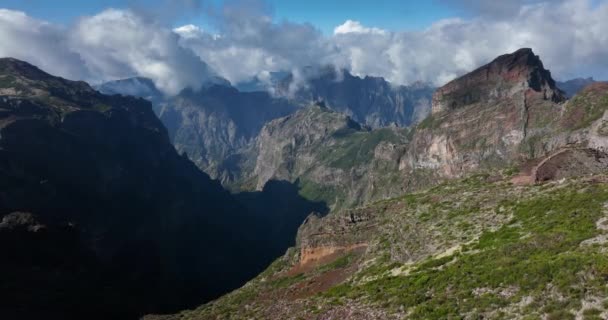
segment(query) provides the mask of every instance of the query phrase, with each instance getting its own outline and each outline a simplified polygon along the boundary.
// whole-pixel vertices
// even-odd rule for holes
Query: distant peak
[[[533,50],[530,48],[522,48],[512,53],[503,55],[498,57],[489,64],[508,68],[512,68],[516,66],[527,66],[538,67],[544,70],[543,64],[539,56],[534,54]]]
[[[512,53],[501,55],[489,63],[465,75],[450,82],[436,91],[433,98],[433,113],[453,109],[480,102],[488,102],[494,100],[506,98],[525,91],[530,90],[537,93],[544,99],[556,102],[561,102],[565,100],[564,94],[557,88],[549,70],[545,69],[539,56],[535,55],[531,48],[522,48]]]

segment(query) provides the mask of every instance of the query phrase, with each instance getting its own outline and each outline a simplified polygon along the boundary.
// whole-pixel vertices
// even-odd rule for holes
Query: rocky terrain
[[[370,164],[379,159],[391,159],[389,172],[405,195],[371,201],[355,207],[338,206],[327,216],[311,214],[299,229],[295,246],[247,285],[215,301],[175,315],[148,316],[144,319],[457,319],[602,319],[608,317],[608,296],[606,292],[606,227],[608,200],[608,137],[605,131],[608,120],[608,83],[594,83],[568,101],[539,58],[528,48],[503,56],[437,90],[433,97],[433,113],[412,130],[388,129],[400,138],[393,140],[392,153],[384,153],[383,137],[374,149],[374,155],[361,163],[366,170],[361,181],[369,181],[372,172]],[[320,105],[272,122],[263,129],[258,142],[253,184],[259,187],[268,176],[297,181],[321,173],[339,172],[339,159],[352,161],[346,168],[357,168],[358,151],[342,159],[342,150],[365,145],[359,141],[341,145],[337,137],[369,137],[380,131],[367,129],[345,116],[329,112]],[[352,190],[347,182],[332,189],[316,188],[323,195],[335,195],[334,190]],[[324,144],[330,146],[329,161],[322,157]],[[333,181],[335,174],[316,181]]]
[[[0,268],[3,280],[0,284],[0,318],[8,319],[132,319],[144,313],[177,311],[216,297],[256,275],[291,244],[297,227],[310,211],[326,212],[325,206],[302,199],[294,190],[281,186],[235,197],[199,169],[186,157],[179,155],[171,143],[166,129],[154,114],[150,102],[139,98],[102,95],[83,82],[74,82],[52,76],[22,61],[5,58],[0,60],[0,235],[3,258]],[[279,194],[291,214],[285,215],[285,208],[272,208],[267,198]]]
[[[418,83],[408,86],[394,85],[380,77],[373,77],[367,76],[363,78],[353,75],[346,70],[337,70],[332,67],[326,67],[319,71],[311,73],[304,84],[297,84],[293,77],[287,77],[278,83],[276,90],[279,94],[290,97],[294,102],[300,105],[308,105],[312,101],[324,101],[327,107],[333,110],[347,115],[356,121],[372,128],[379,128],[391,125],[397,125],[401,127],[406,127],[421,121],[430,113],[431,105],[431,97],[435,89],[428,84]]]
[[[225,83],[205,85],[199,90],[187,89],[173,97],[158,97],[158,92],[149,80],[136,78],[105,83],[98,87],[103,93],[133,95],[152,100],[160,119],[168,129],[170,138],[179,153],[186,153],[191,160],[212,177],[218,179],[226,186],[233,188],[240,185],[239,177],[252,175],[246,168],[240,168],[243,156],[256,147],[263,127],[272,120],[287,116],[318,101],[324,101],[327,108],[348,115],[355,121],[372,128],[391,126],[407,127],[423,119],[430,111],[431,96],[434,89],[428,85],[418,84],[410,87],[402,86],[393,86],[382,78],[356,77],[345,71],[338,73],[332,68],[318,74],[311,74],[304,83],[294,87],[293,78],[290,74],[276,74],[276,84],[266,87],[253,83],[240,85],[241,91]]]
[[[300,110],[290,116],[272,121],[263,128],[253,149],[241,158],[253,160],[242,166],[243,172],[250,172],[249,176],[244,177],[244,183],[240,188],[253,188],[260,190],[269,180],[284,180],[293,182],[300,187],[300,194],[310,200],[323,201],[333,208],[356,205],[373,199],[404,193],[399,178],[394,175],[398,169],[401,146],[407,142],[409,130],[397,127],[390,127],[374,130],[363,127],[346,115],[330,110],[321,103]]]

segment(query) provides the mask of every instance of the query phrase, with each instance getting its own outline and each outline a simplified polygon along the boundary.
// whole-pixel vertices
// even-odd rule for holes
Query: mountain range
[[[608,186],[608,84],[586,79],[557,84],[533,50],[524,48],[504,55],[436,89],[428,85],[394,86],[382,78],[354,76],[347,71],[326,68],[300,83],[292,73],[275,74],[270,87],[255,81],[235,87],[219,79],[168,97],[146,78],[125,79],[95,86],[52,76],[28,63],[10,58],[0,59],[0,233],[5,262],[1,264],[0,314],[7,319],[133,319],[148,314],[144,319],[353,319],[534,318],[557,319],[608,315],[608,296],[605,289]]]
[[[536,319],[604,318],[608,313],[605,287],[607,202],[608,198],[608,133],[605,129],[608,121],[608,84],[599,82],[587,86],[569,100],[531,49],[522,49],[505,55],[441,87],[433,95],[432,114],[403,135],[403,139],[392,140],[394,157],[378,157],[390,160],[395,165],[387,170],[400,181],[415,181],[416,187],[397,196],[348,207],[335,207],[327,217],[312,213],[299,228],[295,246],[247,285],[215,301],[175,315],[144,317],[148,319],[266,319],[404,319]],[[309,172],[326,165],[356,170],[352,162],[356,153],[336,162],[319,163],[326,144],[338,160],[342,150],[337,141],[344,135],[366,135],[374,132],[321,105],[298,111],[293,115],[273,121],[262,130],[255,173],[263,177],[265,172],[287,177],[292,173]],[[347,189],[348,183],[333,175],[325,181],[338,180],[337,189]],[[317,187],[322,196],[333,193]],[[357,140],[353,145],[366,145]]]
[[[226,84],[205,85],[199,90],[186,89],[176,96],[163,97],[150,80],[135,78],[105,83],[97,87],[102,93],[134,95],[152,100],[158,115],[168,129],[172,141],[179,153],[185,153],[204,171],[223,182],[228,188],[238,185],[239,174],[234,172],[234,161],[240,154],[254,147],[257,138],[263,126],[272,120],[286,116],[317,101],[323,101],[329,109],[348,115],[355,121],[372,128],[379,128],[391,125],[406,127],[423,119],[430,111],[430,102],[433,89],[430,85],[418,84],[409,87],[392,85],[382,78],[357,77],[344,70],[337,71],[333,68],[325,68],[318,72],[310,72],[305,83],[296,85],[292,73],[276,73],[269,87],[258,83],[240,84],[235,88]],[[251,91],[251,88],[266,88],[262,91]],[[237,87],[246,88],[242,92]]]

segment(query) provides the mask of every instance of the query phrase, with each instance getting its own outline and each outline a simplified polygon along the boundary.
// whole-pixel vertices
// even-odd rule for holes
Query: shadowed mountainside
[[[0,289],[0,317],[12,319],[132,319],[144,313],[176,311],[206,301],[237,287],[263,269],[291,243],[298,225],[310,211],[326,212],[325,207],[301,199],[294,188],[283,184],[277,189],[285,205],[277,211],[266,205],[269,197],[263,192],[254,195],[232,196],[185,157],[178,155],[170,141],[166,130],[154,114],[148,101],[131,97],[102,95],[83,82],[74,82],[52,76],[22,61],[6,58],[0,60],[0,236],[4,258],[0,268],[3,280]],[[269,223],[279,217],[283,220],[281,226]],[[270,183],[267,191],[275,190]]]

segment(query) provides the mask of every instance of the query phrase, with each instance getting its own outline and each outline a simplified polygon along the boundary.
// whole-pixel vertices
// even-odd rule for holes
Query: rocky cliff
[[[407,141],[408,129],[393,127],[372,130],[362,126],[345,115],[331,110],[321,103],[300,110],[292,115],[271,121],[262,130],[256,141],[255,147],[243,158],[255,159],[248,166],[250,171],[242,179],[242,187],[252,187],[260,190],[270,180],[285,180],[294,182],[300,186],[300,193],[306,198],[317,201],[325,201],[329,206],[334,208],[353,205],[403,192],[399,177],[394,175],[398,170],[400,155],[403,151],[402,147]]]
[[[250,174],[251,167],[242,167],[243,157],[250,157],[251,149],[255,149],[256,139],[263,126],[272,120],[286,116],[317,101],[323,101],[329,109],[348,115],[355,121],[374,128],[396,125],[404,127],[417,123],[429,114],[431,106],[431,96],[434,88],[423,84],[408,86],[394,86],[381,78],[368,77],[364,78],[356,77],[345,71],[336,72],[333,68],[307,77],[304,83],[294,88],[295,92],[290,92],[294,81],[292,75],[282,73],[274,74],[276,84],[270,87],[253,84],[241,84],[242,92],[226,84],[206,85],[197,90],[187,89],[173,97],[158,97],[158,92],[149,80],[136,78],[110,82],[98,87],[102,92],[112,94],[118,93],[139,96],[151,100],[158,115],[168,130],[172,142],[180,154],[185,153],[204,171],[212,177],[220,180],[226,186],[235,187],[240,176]]]
[[[224,168],[231,157],[252,145],[261,129],[268,121],[285,116],[295,111],[296,107],[284,99],[273,98],[266,92],[239,92],[235,87],[216,85],[196,91],[188,89],[163,103],[158,116],[168,129],[170,138],[178,152],[187,154],[199,167],[213,177],[225,182],[233,180],[232,173]]]
[[[492,62],[438,89],[433,98],[433,114],[418,126],[408,150],[408,154],[402,163],[402,168],[414,169],[430,169],[440,176],[447,177],[456,177],[479,168],[512,164],[545,155],[569,143],[574,143],[571,137],[581,137],[576,143],[586,144],[581,132],[575,133],[563,126],[564,118],[569,117],[567,111],[573,108],[581,110],[571,102],[566,102],[564,95],[557,87],[540,60],[530,49],[522,49],[510,54],[501,56]],[[594,122],[602,117],[594,114]]]
[[[395,124],[402,127],[410,126],[422,120],[429,114],[431,106],[431,97],[435,88],[427,84],[417,83],[410,86],[394,85],[380,77],[373,77],[367,76],[363,78],[353,75],[346,70],[335,70],[335,68],[325,68],[320,71],[308,77],[304,84],[297,86],[292,77],[286,77],[275,89],[278,93],[288,96],[296,103],[302,105],[307,105],[314,101],[324,101],[328,108],[347,115],[355,121],[373,128],[380,128]]]
[[[254,208],[256,195],[251,195],[245,205],[202,172],[189,160],[176,152],[163,125],[155,115],[149,102],[139,98],[102,95],[83,82],[74,82],[52,76],[22,61],[6,58],[0,60],[0,222],[0,237],[5,258],[0,266],[3,279],[0,289],[0,317],[11,319],[132,319],[143,313],[175,311],[214,297],[240,285],[259,271],[291,241],[302,215],[296,208],[313,209],[283,188],[282,197],[292,205],[296,218],[282,218],[287,227],[268,225],[275,211]],[[279,239],[273,234],[287,234]]]
[[[545,69],[539,57],[533,53],[531,49],[525,48],[512,53],[500,56],[491,62],[468,74],[452,81],[439,89],[433,94],[432,109],[433,114],[443,111],[456,109],[460,107],[477,103],[489,103],[507,98],[514,99],[521,99],[523,93],[534,94],[543,98],[557,103],[565,100],[563,93],[556,86],[549,71]]]

